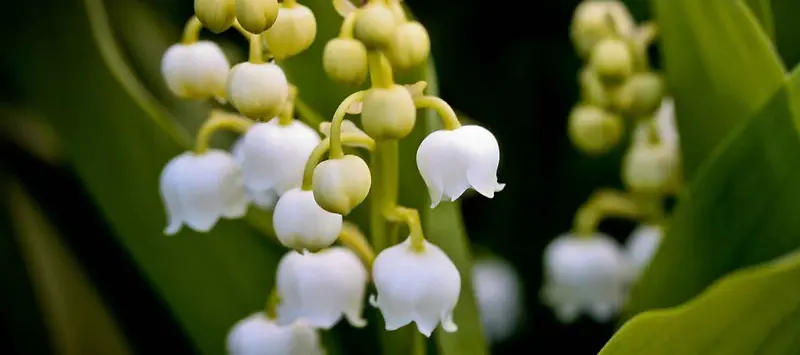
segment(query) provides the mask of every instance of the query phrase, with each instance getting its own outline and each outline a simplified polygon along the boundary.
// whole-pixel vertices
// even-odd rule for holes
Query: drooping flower
[[[619,245],[614,239],[599,233],[592,236],[580,237],[570,234],[560,235],[545,248],[544,257],[545,284],[542,292],[542,301],[555,310],[557,318],[564,323],[574,322],[581,313],[587,313],[599,322],[605,322],[618,312],[624,301],[625,295],[625,285],[629,272],[627,263]]]
[[[254,204],[262,209],[270,211],[274,209],[276,203],[279,197],[276,191],[271,189],[261,190],[254,190],[245,185],[245,190],[248,197]],[[244,155],[242,149],[243,138],[240,138],[232,145],[231,152],[241,168],[244,163]]]
[[[521,320],[520,316],[523,312],[522,297],[519,277],[513,267],[506,261],[496,258],[478,259],[474,264],[472,271],[472,284],[486,337],[491,342],[503,341],[513,334]]]
[[[305,249],[315,251],[325,248],[333,244],[341,232],[343,220],[342,215],[329,212],[320,207],[315,200],[313,191],[295,188],[283,194],[278,201],[273,212],[273,225],[277,237],[284,246],[298,250]]]
[[[170,46],[162,57],[161,68],[162,74],[170,90],[181,98],[198,99],[204,99],[212,97],[224,98],[227,77],[230,70],[230,65],[222,50],[216,43],[209,41],[200,41],[190,44],[181,43]]]
[[[345,247],[332,247],[316,253],[289,251],[279,262],[277,272],[277,290],[280,297],[280,303],[277,309],[277,324],[282,325],[290,324],[300,319],[313,326],[324,329],[330,329],[344,316],[353,327],[364,327],[367,323],[362,317],[364,294],[368,277],[367,271],[356,255]]]
[[[650,263],[660,245],[662,238],[663,230],[660,226],[643,224],[637,227],[628,238],[625,243],[625,253],[629,261],[632,281],[637,279],[644,270]]]
[[[372,305],[379,308],[384,317],[386,330],[395,330],[414,321],[419,332],[428,337],[440,322],[444,331],[455,332],[458,329],[451,316],[459,297],[461,288],[461,280],[459,272],[448,256],[437,246],[425,241],[423,251],[413,250],[410,238],[407,238],[404,242],[384,250],[375,258],[372,272],[377,294],[370,299]]]
[[[279,326],[272,320],[268,319],[263,312],[256,312],[234,324],[227,337],[226,342],[227,354],[234,355],[324,355],[325,353],[321,345],[320,338],[316,330],[301,320],[285,326]]]
[[[505,185],[497,182],[497,172],[500,156],[498,142],[492,133],[482,127],[474,125],[466,125],[454,130],[440,130],[432,133],[423,140],[418,149],[416,159],[419,170],[428,188],[433,207],[439,204],[442,199],[457,200],[468,188],[472,188],[485,197],[493,198],[495,192],[501,191]]]
[[[192,152],[186,152],[174,158],[167,163],[160,176],[160,193],[168,215],[168,225],[163,232],[168,235],[176,234],[184,224],[197,231],[205,232],[211,229],[221,217],[232,218],[242,217],[246,212],[249,201],[245,193],[241,172],[233,157],[225,151],[212,149],[202,154],[196,154]]]

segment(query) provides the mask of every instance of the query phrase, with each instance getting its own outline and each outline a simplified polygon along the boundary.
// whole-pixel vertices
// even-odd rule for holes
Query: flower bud
[[[270,28],[276,21],[279,11],[279,5],[277,0],[236,0],[236,16],[242,28],[253,34],[260,34]]]
[[[312,181],[314,197],[318,205],[328,212],[347,215],[367,197],[371,186],[371,175],[368,165],[360,157],[353,155],[347,155],[340,159],[330,159],[321,163],[315,168]]]
[[[317,251],[331,246],[336,240],[341,232],[343,220],[341,215],[328,212],[322,209],[315,201],[313,192],[304,190],[300,188],[294,188],[284,193],[277,202],[273,214],[273,224],[276,236],[283,246],[297,250],[304,250]]]
[[[397,23],[393,12],[383,4],[374,3],[367,5],[356,14],[356,18],[354,26],[354,34],[355,38],[363,42],[366,47],[372,49],[379,49],[388,45],[391,40],[397,27]]]
[[[167,85],[173,93],[182,98],[193,99],[204,99],[216,96],[223,97],[225,92],[225,83],[230,70],[230,65],[223,51],[216,43],[209,41],[201,41],[190,44],[175,44],[169,47],[163,56],[161,66],[162,73]]]
[[[409,22],[398,26],[386,50],[386,55],[393,67],[401,70],[411,68],[420,65],[426,61],[430,52],[430,40],[427,30],[418,22]]]
[[[401,139],[407,136],[413,129],[416,119],[416,109],[411,95],[405,87],[399,85],[395,85],[389,88],[370,88],[364,96],[361,120],[364,131],[375,140]]]
[[[226,30],[232,25],[235,18],[236,7],[235,6],[235,0],[194,0],[194,10],[198,19],[206,28],[215,33],[220,33]]]
[[[311,10],[307,7],[296,3],[293,7],[281,7],[276,22],[262,35],[272,55],[278,59],[284,59],[298,54],[304,51],[310,47],[316,37],[317,27],[315,16]]]
[[[570,115],[568,125],[568,134],[571,141],[576,147],[585,153],[591,155],[598,155],[606,153],[618,144],[623,134],[623,126],[622,119],[618,116],[595,106],[583,105],[579,105],[573,109]]]
[[[670,145],[662,143],[648,143],[632,145],[622,162],[623,177],[623,181],[630,190],[635,192],[654,193],[663,192],[668,189],[672,179],[674,176],[673,172],[676,167],[677,155],[674,147]]]
[[[228,76],[227,91],[230,102],[242,115],[253,118],[271,118],[278,115],[284,103],[288,100],[289,90],[288,80],[280,67],[272,63],[256,63],[245,62],[235,65]]]
[[[626,116],[639,117],[649,116],[659,108],[665,91],[663,81],[659,75],[654,73],[641,73],[633,76],[626,81],[617,91],[614,96],[614,106]]]
[[[604,82],[617,83],[622,81],[632,74],[633,70],[633,56],[629,47],[624,41],[617,39],[609,38],[601,41],[592,49],[590,57],[590,66],[599,76]]]
[[[602,39],[615,35],[623,36],[628,36],[632,34],[635,28],[635,23],[629,11],[621,1],[584,1],[576,8],[571,25],[570,34],[574,45],[577,51],[581,56],[585,56],[589,54],[594,46]]]
[[[323,66],[326,73],[331,79],[341,83],[356,86],[361,84],[366,78],[368,72],[367,55],[366,47],[358,40],[347,38],[334,38],[327,43],[324,49],[323,56]]]

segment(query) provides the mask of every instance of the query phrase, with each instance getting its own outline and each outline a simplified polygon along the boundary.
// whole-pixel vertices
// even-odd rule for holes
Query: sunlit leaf
[[[758,20],[765,34],[771,39],[775,39],[775,25],[773,17],[773,13],[771,4],[772,0],[745,0],[750,9]]]

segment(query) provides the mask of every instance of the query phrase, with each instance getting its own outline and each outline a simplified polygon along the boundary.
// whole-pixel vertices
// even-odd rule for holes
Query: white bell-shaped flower
[[[545,284],[541,294],[543,302],[554,309],[557,317],[561,322],[568,323],[575,321],[580,314],[586,312],[598,322],[607,321],[620,310],[625,298],[625,286],[629,273],[628,267],[620,246],[614,239],[602,234],[586,237],[580,237],[570,234],[565,234],[554,239],[545,249],[544,258]]]
[[[272,189],[258,190],[254,190],[245,185],[245,190],[248,197],[254,204],[262,209],[270,211],[273,210],[276,203],[279,197],[276,191]],[[231,149],[231,152],[241,168],[244,164],[244,156],[242,148],[243,146],[243,137],[235,141]]]
[[[278,119],[273,119],[267,122],[255,124],[242,138],[241,150],[242,170],[246,187],[255,193],[261,193],[267,190],[272,190],[277,197],[285,192],[301,185],[305,165],[312,152],[320,142],[319,134],[310,127],[299,121],[295,120],[289,125],[281,125]]]
[[[356,255],[345,247],[332,247],[316,253],[289,251],[279,262],[277,270],[277,290],[280,297],[280,303],[277,309],[277,321],[279,325],[290,324],[300,318],[312,326],[324,329],[330,329],[344,316],[353,327],[363,327],[367,322],[362,318],[364,295],[368,278],[368,272]]]
[[[523,311],[521,288],[518,274],[508,262],[497,258],[477,259],[472,268],[472,284],[484,329],[484,333],[490,342],[499,342],[505,340],[513,334],[520,322]]]
[[[325,354],[317,330],[300,320],[286,326],[279,326],[272,320],[268,319],[263,312],[257,312],[241,320],[234,325],[227,336],[226,343],[227,350],[229,355],[321,355]]]
[[[326,211],[318,205],[311,190],[304,190],[300,188],[295,188],[283,194],[278,201],[273,212],[273,226],[277,237],[284,246],[298,250],[305,249],[315,251],[325,248],[333,244],[341,233],[343,221],[342,215]]]
[[[223,51],[216,43],[209,41],[200,41],[190,44],[175,44],[169,47],[162,57],[161,69],[168,88],[178,96],[183,98],[202,99],[213,97],[223,98],[225,94],[226,81],[230,70],[230,65]]]
[[[468,188],[472,188],[484,196],[490,198],[503,189],[504,185],[497,182],[497,172],[500,156],[498,142],[491,132],[482,127],[474,125],[466,125],[454,130],[439,130],[428,135],[419,146],[416,157],[418,168],[428,188],[433,207],[439,204],[442,199],[457,200]]]
[[[234,158],[223,150],[211,149],[203,154],[196,154],[192,152],[186,152],[170,160],[162,171],[160,178],[160,193],[167,212],[168,225],[163,232],[168,235],[175,235],[184,224],[197,231],[205,232],[210,230],[221,217],[230,218],[241,218],[246,212],[249,201],[245,193],[241,171]]]
[[[374,260],[372,273],[377,295],[370,298],[371,305],[379,308],[385,320],[385,328],[391,332],[414,321],[419,332],[428,337],[440,322],[446,332],[456,332],[457,327],[452,318],[452,313],[459,298],[461,287],[461,280],[459,272],[449,257],[437,246],[425,241],[423,251],[413,250],[409,237],[404,242],[383,250]]]
[[[637,227],[628,238],[625,243],[625,253],[628,259],[630,267],[630,276],[632,280],[637,279],[644,270],[650,263],[660,245],[662,239],[663,231],[662,227],[657,225],[650,225],[644,224]]]

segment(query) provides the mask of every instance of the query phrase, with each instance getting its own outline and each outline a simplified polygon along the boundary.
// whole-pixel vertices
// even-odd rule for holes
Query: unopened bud
[[[424,26],[418,22],[409,22],[398,26],[386,50],[386,55],[393,67],[402,70],[411,68],[420,65],[426,61],[430,52],[430,41],[428,33]]]
[[[663,80],[658,74],[648,72],[634,75],[625,82],[616,92],[614,96],[614,106],[626,116],[637,117],[641,117],[650,116],[660,107],[665,91]]]
[[[298,54],[309,48],[315,39],[317,30],[317,25],[315,17],[312,11],[307,7],[296,3],[294,6],[288,7],[284,6],[280,8],[278,18],[271,28],[263,34],[264,39],[272,55],[278,59],[284,59]]]
[[[356,14],[356,18],[354,26],[354,36],[363,43],[367,48],[374,49],[380,49],[386,47],[392,39],[397,26],[395,16],[392,11],[383,4],[379,3],[372,3],[367,5]]]
[[[235,2],[234,0],[194,0],[194,10],[198,19],[206,28],[215,33],[220,33],[226,30],[232,25],[235,18],[236,11]]]
[[[590,62],[590,66],[599,76],[605,82],[614,83],[618,83],[624,80],[633,73],[633,56],[629,47],[623,40],[609,38],[601,41],[595,46],[591,53]]]
[[[360,157],[353,155],[347,155],[339,159],[330,159],[320,163],[315,169],[313,175],[313,187],[314,197],[318,205],[328,212],[347,215],[356,207],[366,199],[371,186],[371,175],[368,165]]]
[[[623,126],[622,119],[618,116],[602,109],[598,107],[586,105],[581,105],[574,108],[570,115],[568,123],[568,134],[571,141],[575,146],[585,153],[591,155],[600,155],[606,153],[618,144],[623,134]]]
[[[635,192],[654,193],[664,192],[669,189],[671,184],[676,176],[674,172],[676,166],[677,158],[676,149],[672,146],[667,144],[647,142],[632,145],[623,160],[623,181],[630,190]]]
[[[263,118],[268,119],[277,116],[288,98],[289,92],[289,85],[283,70],[278,66],[272,63],[257,63],[243,62],[233,67],[228,77],[227,91],[230,102],[241,114],[251,118],[259,119]]]
[[[260,34],[270,28],[276,21],[279,11],[279,5],[277,0],[236,0],[236,17],[242,27],[249,32],[255,34]]]
[[[323,57],[323,67],[327,75],[333,80],[341,83],[355,86],[360,84],[366,79],[368,71],[367,55],[367,51],[365,47],[360,41],[349,38],[334,38],[329,41],[324,48]]]
[[[571,25],[570,33],[572,40],[577,52],[582,56],[589,55],[595,45],[602,39],[613,36],[630,36],[635,28],[635,23],[629,11],[621,1],[584,1],[576,8]]]
[[[191,44],[175,44],[169,47],[163,56],[161,66],[162,73],[167,85],[173,93],[182,98],[193,99],[204,99],[212,97],[224,97],[226,80],[230,70],[230,65],[223,51],[216,43],[209,41],[199,41]]]
[[[375,140],[401,139],[407,136],[413,129],[416,119],[416,109],[411,95],[405,87],[398,85],[394,85],[389,88],[372,88],[368,90],[364,97],[363,101],[361,121],[364,131]]]

